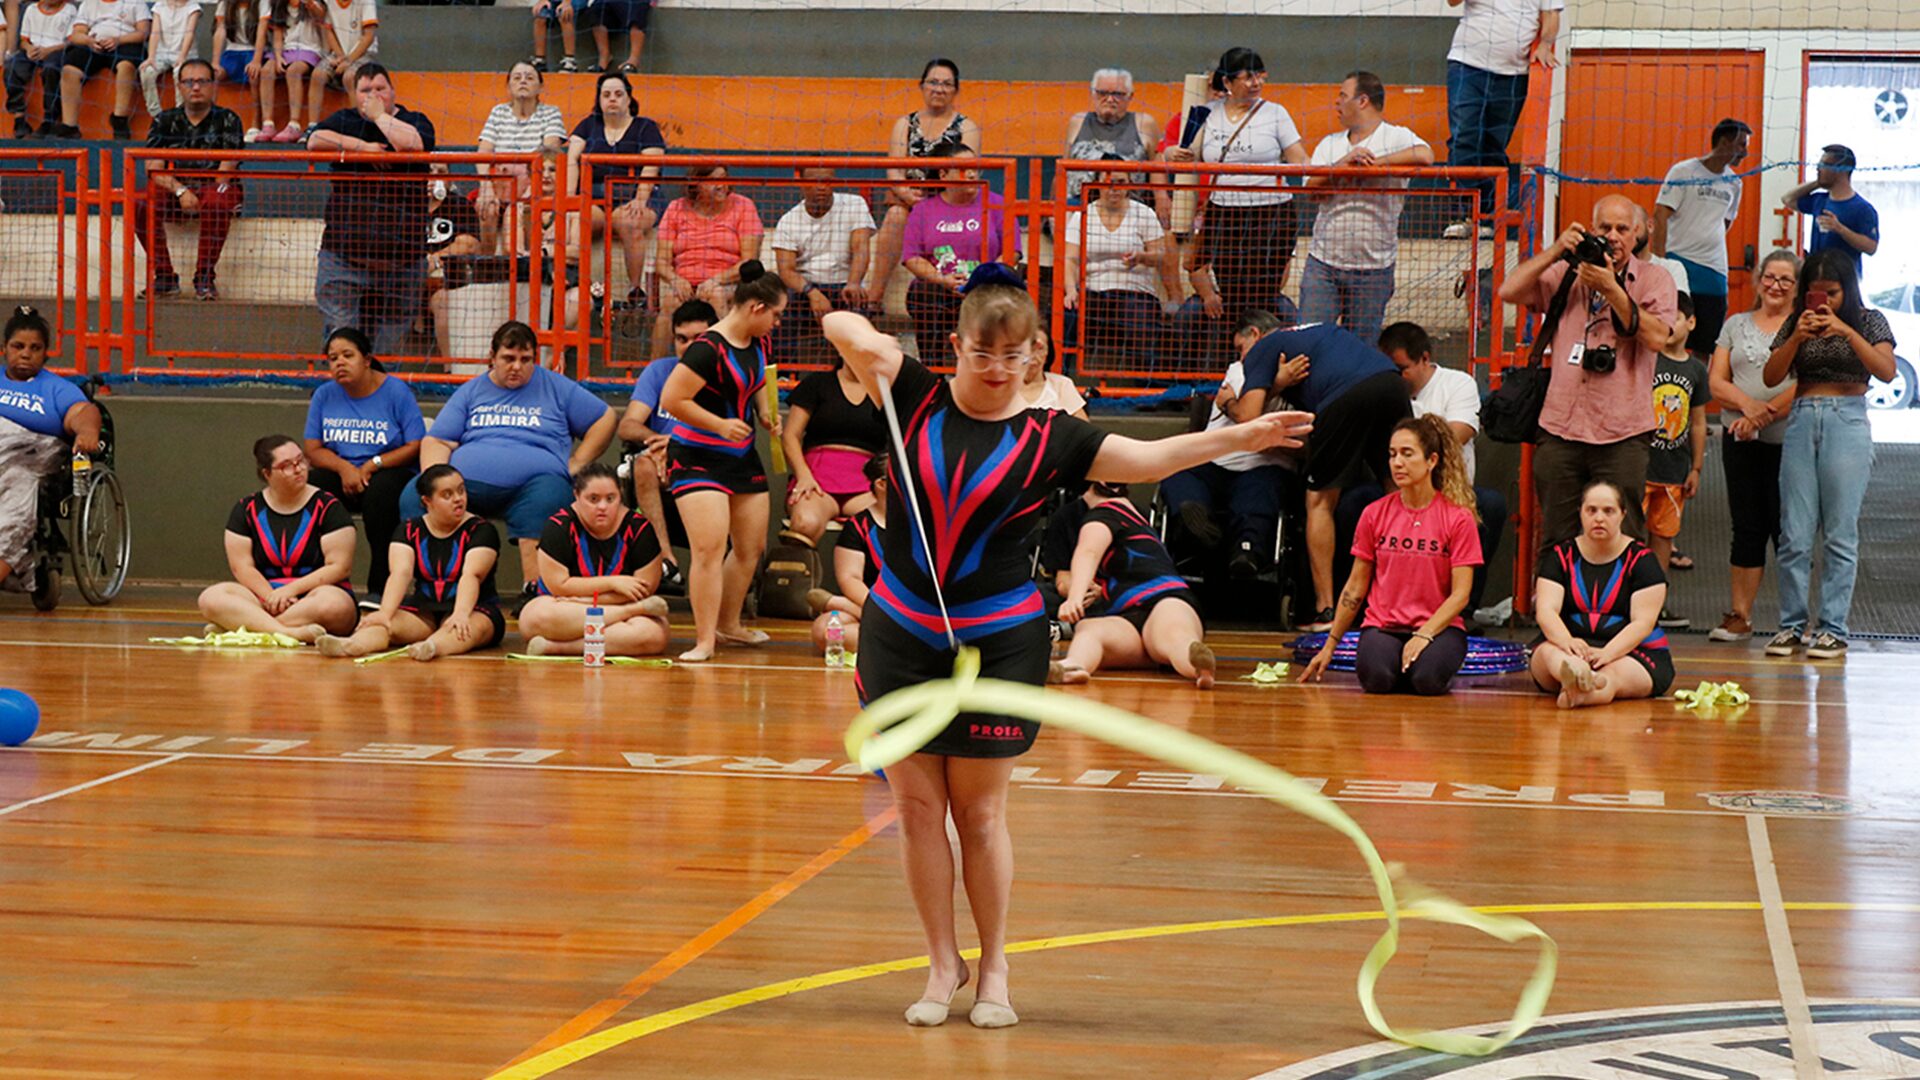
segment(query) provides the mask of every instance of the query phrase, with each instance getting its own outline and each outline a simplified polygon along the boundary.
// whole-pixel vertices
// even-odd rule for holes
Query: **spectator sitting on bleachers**
[[[262,28],[260,5],[254,0],[219,0],[214,16],[213,55],[217,64],[217,77],[248,88],[254,111],[251,124],[245,133],[245,142],[256,142],[261,134],[260,127],[265,118],[261,115],[258,84],[264,68],[264,60],[259,50]]]
[[[1478,431],[1481,397],[1476,379],[1468,372],[1439,366],[1433,361],[1431,338],[1419,324],[1403,321],[1388,325],[1378,339],[1379,348],[1398,368],[1409,389],[1414,417],[1435,413],[1444,419],[1460,447],[1466,479],[1473,491],[1479,515],[1478,532],[1483,561],[1476,569],[1467,611],[1472,612],[1480,606],[1488,569],[1496,553],[1507,516],[1507,498],[1501,489],[1477,485],[1474,441]],[[1384,494],[1384,489],[1370,481],[1353,486],[1342,494],[1338,511],[1339,539],[1336,551],[1346,554],[1336,560],[1336,580],[1345,572],[1354,527],[1365,508]]]
[[[1150,113],[1131,111],[1134,93],[1134,78],[1128,70],[1116,68],[1104,68],[1095,72],[1090,83],[1093,107],[1088,111],[1072,114],[1067,125],[1065,157],[1075,160],[1113,160],[1143,162],[1154,160],[1159,137],[1157,121]],[[1068,199],[1077,205],[1087,176],[1075,172],[1068,177]],[[1170,213],[1170,192],[1160,190],[1153,193],[1153,203],[1162,218]]]
[[[1400,218],[1406,199],[1399,195],[1341,194],[1321,197],[1301,283],[1300,316],[1302,322],[1337,322],[1366,342],[1380,336],[1387,304],[1394,292]],[[1343,129],[1325,137],[1312,153],[1311,164],[1357,168],[1434,164],[1432,148],[1412,130],[1384,121],[1386,89],[1378,76],[1365,70],[1348,73],[1335,99],[1335,110]],[[1407,189],[1407,178],[1313,177],[1308,180],[1308,188],[1363,186],[1371,190]]]
[[[1244,359],[1246,389],[1228,410],[1242,424],[1262,414],[1271,395],[1283,395],[1291,406],[1315,414],[1315,430],[1305,449],[1306,537],[1315,606],[1298,628],[1310,631],[1325,631],[1333,619],[1333,568],[1336,539],[1336,510],[1341,490],[1370,473],[1385,488],[1389,441],[1395,424],[1411,415],[1409,391],[1392,362],[1370,343],[1337,326],[1321,323],[1273,331],[1254,344]]]
[[[339,498],[349,510],[361,513],[371,555],[364,606],[379,602],[390,571],[386,548],[400,522],[400,501],[415,475],[426,423],[409,386],[385,373],[364,333],[349,327],[333,332],[325,347],[331,381],[321,384],[311,397],[302,445],[311,467],[309,483]]]
[[[615,70],[610,58],[611,35],[625,31],[628,36],[628,57],[617,69],[623,74],[637,73],[654,0],[599,0],[595,5],[597,12],[592,18],[592,34],[599,59],[591,70],[597,72]]]
[[[667,310],[694,299],[704,300],[718,309],[726,308],[744,265],[759,258],[764,229],[753,200],[731,190],[725,166],[704,165],[687,168],[686,194],[670,203],[659,223],[655,258],[660,314],[656,321],[653,345],[656,356],[665,352],[671,341],[671,322]]]
[[[57,134],[66,138],[80,138],[78,123],[82,88],[86,79],[103,70],[110,70],[114,77],[114,101],[110,121],[114,139],[132,139],[130,123],[137,65],[145,58],[145,43],[152,24],[146,0],[82,0],[63,58],[61,98],[62,126]]]
[[[324,29],[326,51],[323,61],[314,74],[315,87],[336,87],[345,93],[349,107],[356,105],[357,74],[363,64],[376,60],[379,49],[377,37],[378,18],[375,0],[331,0],[325,4],[329,24]],[[319,99],[321,91],[316,88],[315,99]]]
[[[1231,553],[1226,567],[1232,578],[1252,578],[1269,567],[1283,502],[1289,488],[1297,488],[1295,460],[1281,451],[1234,452],[1213,461],[1173,474],[1161,482],[1161,496],[1180,528],[1169,532],[1169,545],[1187,566],[1202,555],[1193,548],[1212,549],[1224,538]],[[1239,422],[1229,409],[1245,387],[1243,360],[1236,360],[1227,368],[1204,429],[1211,430]],[[1256,310],[1242,314],[1232,340],[1242,358],[1265,334],[1281,328],[1281,320],[1268,311]],[[1227,517],[1224,533],[1215,517],[1223,508]]]
[[[941,143],[929,155],[950,163],[940,170],[940,179],[948,183],[936,195],[919,201],[908,216],[902,251],[904,265],[915,276],[906,301],[914,322],[916,346],[922,356],[938,356],[953,332],[961,301],[960,291],[979,264],[996,260],[1015,265],[1021,248],[1019,226],[1014,221],[1012,245],[1003,250],[1003,201],[1000,195],[977,186],[980,174],[966,163],[978,154],[970,147],[955,143]]]
[[[238,159],[229,157],[219,161],[152,162],[136,213],[135,234],[143,249],[148,251],[154,276],[148,299],[178,296],[181,284],[172,262],[165,226],[168,221],[199,220],[198,252],[192,282],[196,299],[217,300],[216,270],[231,226],[245,196],[237,175]],[[146,143],[151,148],[235,152],[244,148],[242,120],[230,110],[214,104],[214,69],[208,61],[193,59],[180,65],[176,78],[183,104],[155,116]],[[171,169],[188,175],[175,177]]]
[[[596,461],[583,467],[573,478],[573,501],[545,523],[538,550],[539,594],[527,602],[518,619],[530,655],[580,655],[583,650],[586,608],[591,604],[603,607],[606,656],[645,656],[663,653],[669,638],[666,601],[656,594],[661,580],[662,550],[647,519],[625,507],[615,470]]]
[[[787,502],[790,535],[798,535],[809,546],[815,546],[831,521],[852,515],[868,504],[870,484],[862,469],[872,457],[885,451],[888,435],[884,417],[861,382],[836,352],[831,370],[808,374],[791,393],[780,437],[792,477]]]
[[[549,150],[564,151],[568,133],[559,107],[541,102],[545,82],[539,67],[526,61],[513,64],[506,77],[509,101],[494,105],[476,141],[479,153],[527,155]],[[490,252],[496,250],[496,240],[514,199],[528,195],[528,171],[525,165],[506,163],[495,164],[482,162],[475,167],[480,174],[516,179],[482,182],[475,204],[482,226],[482,250]],[[551,186],[544,188],[544,195],[556,194]]]
[[[329,25],[323,0],[269,0],[262,49],[270,43],[264,74],[259,83],[263,121],[258,142],[298,143],[307,135],[299,121],[304,104],[309,129],[319,124],[326,82],[317,74],[324,61],[325,35]],[[287,95],[288,122],[277,131],[273,122],[276,82],[284,80]]]
[[[792,359],[808,361],[831,351],[819,329],[818,319],[833,310],[860,310],[868,305],[865,282],[875,223],[868,203],[859,196],[834,190],[832,168],[818,167],[797,169],[803,198],[782,216],[770,237],[777,271],[790,291],[789,313],[775,333],[776,355],[784,363]]]
[[[239,500],[229,515],[224,534],[224,549],[233,580],[210,585],[198,597],[198,608],[209,623],[207,632],[238,630],[282,634],[310,644],[325,633],[344,634],[355,625],[355,601],[349,581],[357,538],[350,514],[340,500],[309,483],[309,463],[298,442],[285,435],[268,435],[254,442],[253,457],[264,488]]]
[[[194,52],[197,28],[201,13],[198,0],[157,0],[151,10],[151,24],[147,58],[139,65],[138,73],[149,115],[156,118],[163,112],[158,86],[161,78],[172,73],[178,79],[177,67]],[[183,103],[181,91],[176,80],[176,106]]]
[[[532,7],[532,55],[527,65],[542,75],[548,70],[547,50],[553,24],[558,23],[561,32],[563,53],[558,67],[562,73],[574,73],[580,71],[575,55],[577,48],[577,27],[582,18],[597,12],[592,0],[534,0]],[[605,71],[604,59],[594,67],[596,72]]]
[[[631,182],[659,176],[658,166],[636,167],[593,166],[583,184],[583,155],[665,155],[667,145],[655,121],[639,115],[628,78],[614,71],[600,75],[596,82],[596,110],[574,127],[568,142],[567,191],[571,196],[587,189],[593,199],[590,209],[593,238],[604,240],[609,226],[621,246],[629,289],[626,299],[628,306],[645,302],[644,267],[647,247],[653,238],[657,217],[648,204],[654,185]],[[617,181],[611,191],[614,204],[610,214],[605,203],[609,180]]]
[[[41,0],[23,7],[17,27],[9,26],[9,32],[17,35],[18,47],[5,62],[5,82],[8,110],[14,117],[13,135],[18,138],[52,136],[59,127],[61,112],[61,75],[69,35],[78,15],[78,6],[65,0]],[[26,89],[37,71],[41,84],[41,123],[36,131],[26,120]]]
[[[1035,337],[1032,357],[1026,368],[1020,389],[1020,395],[1027,408],[1064,412],[1082,420],[1087,420],[1086,399],[1075,384],[1067,376],[1051,370],[1056,356],[1048,336],[1043,329]]]
[[[630,464],[637,508],[655,528],[660,549],[669,566],[669,579],[677,574],[661,491],[667,472],[666,447],[675,419],[660,408],[661,394],[667,380],[690,345],[709,330],[719,317],[713,307],[702,300],[692,300],[681,305],[672,312],[673,354],[659,358],[646,365],[636,379],[630,402],[618,423],[617,434],[625,446],[641,448]]]
[[[423,301],[428,201],[425,163],[367,164],[342,162],[333,166],[335,174],[349,178],[333,184],[327,204],[314,293],[326,334],[346,325],[368,330],[378,354],[397,356]],[[367,154],[432,152],[436,144],[433,124],[425,115],[396,105],[393,80],[384,66],[368,62],[358,73],[358,108],[338,110],[319,124],[308,139],[309,150]],[[397,178],[381,183],[355,177],[369,173]]]
[[[537,246],[543,255],[543,283],[548,289],[564,281],[562,327],[575,330],[579,321],[579,252],[571,249],[563,266],[558,258],[555,241],[557,236],[574,236],[565,222],[574,218],[572,214],[559,215],[546,200],[553,198],[559,191],[561,156],[558,152],[542,150],[540,154],[540,205],[529,197],[511,205],[517,207],[518,224],[505,234],[509,239],[508,250],[500,253],[513,256],[513,280],[520,285],[529,285],[533,277],[531,254]],[[481,239],[479,249],[482,254],[493,254],[502,239],[499,230],[482,217],[478,221]],[[547,299],[538,300],[544,312]]]
[[[571,379],[540,366],[537,337],[528,324],[510,320],[494,333],[490,349],[490,369],[458,388],[430,426],[419,455],[423,470],[452,461],[465,477],[469,501],[476,510],[500,518],[520,548],[524,598],[529,597],[538,578],[536,548],[546,520],[571,499],[570,476],[601,456],[613,436],[616,420],[610,407]],[[425,512],[417,499],[402,498],[402,514],[411,521]]]
[[[960,89],[960,77],[956,63],[943,57],[927,62],[919,83],[924,105],[894,122],[887,155],[894,158],[935,156],[940,147],[964,146],[979,154],[983,135],[978,124],[958,112],[955,106]],[[900,264],[907,221],[912,208],[935,193],[917,185],[933,178],[933,170],[913,169],[889,169],[888,176],[896,185],[888,189],[885,214],[875,241],[866,294],[880,305],[894,270]]]
[[[449,298],[444,260],[449,257],[464,257],[482,253],[482,224],[471,199],[454,188],[446,177],[449,173],[447,165],[436,163],[429,167],[437,178],[428,183],[426,262],[427,307],[439,355],[450,356]]]
[[[11,314],[4,329],[5,365],[0,374],[0,586],[6,583],[25,559],[37,524],[40,481],[66,466],[70,453],[97,453],[101,447],[102,413],[71,381],[44,370],[53,330],[32,307],[21,307]]]
[[[1130,197],[1129,184],[1139,181],[1135,174],[1096,174],[1092,182],[1098,194],[1086,211],[1074,211],[1067,220],[1064,238],[1066,267],[1064,304],[1070,312],[1078,312],[1078,326],[1085,357],[1090,360],[1116,360],[1131,370],[1146,371],[1155,353],[1163,312],[1175,311],[1182,296],[1177,253],[1154,211]],[[1123,160],[1110,153],[1103,160]],[[1084,262],[1084,295],[1081,275]]]

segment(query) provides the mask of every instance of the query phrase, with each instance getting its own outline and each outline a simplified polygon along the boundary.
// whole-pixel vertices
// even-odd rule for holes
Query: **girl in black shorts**
[[[209,623],[208,631],[241,630],[282,634],[310,643],[330,632],[342,632],[353,625],[356,612],[349,581],[357,538],[350,514],[338,499],[308,483],[308,462],[298,442],[281,434],[259,439],[252,448],[257,469],[265,488],[241,500],[230,513],[224,536],[225,552],[234,579],[208,587],[199,596],[198,607]]]
[[[1052,492],[1091,480],[1149,482],[1232,451],[1298,445],[1310,419],[1299,413],[1271,413],[1252,423],[1147,443],[1113,435],[1063,413],[1027,409],[1018,392],[1040,330],[1038,312],[1014,271],[992,263],[974,273],[950,338],[957,365],[952,381],[939,377],[858,314],[838,311],[823,317],[824,332],[876,399],[895,411],[906,449],[889,467],[882,566],[862,614],[857,686],[864,700],[952,674],[955,639],[981,651],[982,676],[1042,685],[1050,652],[1046,607],[1030,576],[1027,539]],[[1012,862],[1004,810],[1014,759],[1032,744],[1038,725],[1016,717],[962,713],[922,750],[885,770],[899,810],[907,874],[931,958],[925,994],[905,1014],[913,1026],[943,1023],[954,992],[969,979],[953,926],[954,865],[945,829],[949,814],[957,827],[981,950],[979,983],[969,1020],[979,1027],[1005,1027],[1018,1021],[1010,1005],[1005,945]]]
[[[743,604],[765,544],[769,511],[767,477],[755,445],[756,422],[779,436],[778,416],[762,416],[758,403],[769,358],[769,339],[788,300],[785,285],[755,260],[743,263],[731,311],[689,347],[661,391],[660,411],[675,418],[668,445],[668,484],[685,527],[691,555],[687,576],[696,634],[695,646],[679,656],[685,662],[710,660],[720,643],[757,644],[767,641],[766,633],[741,626]]]
[[[413,660],[428,661],[442,655],[456,655],[498,644],[506,631],[493,576],[501,542],[495,525],[467,511],[467,494],[463,476],[449,464],[439,464],[424,470],[417,483],[425,513],[423,518],[406,521],[395,531],[388,549],[390,576],[378,610],[364,616],[350,637],[324,636],[318,641],[323,655],[358,658],[404,644]]]
[[[580,655],[583,647],[586,607],[596,599],[602,606],[605,623],[605,652],[611,656],[648,656],[663,653],[668,641],[667,603],[656,594],[662,571],[662,555],[657,536],[647,518],[625,507],[615,470],[596,461],[573,476],[574,503],[556,513],[545,525],[538,550],[539,592],[519,613],[519,629],[528,638],[527,651],[534,655]]]
[[[1621,532],[1623,501],[1620,489],[1608,480],[1590,481],[1581,496],[1581,534],[1552,548],[1541,562],[1536,583],[1535,612],[1541,633],[1532,644],[1531,673],[1541,691],[1557,694],[1562,709],[1605,704],[1618,700],[1658,697],[1666,693],[1675,678],[1667,637],[1658,624],[1668,585],[1649,548]]]
[[[1077,625],[1066,658],[1050,672],[1050,682],[1083,683],[1100,667],[1141,668],[1169,665],[1202,690],[1213,687],[1216,664],[1212,651],[1203,643],[1204,630],[1195,599],[1147,518],[1129,501],[1125,484],[1095,483],[1082,498],[1088,507],[1072,557],[1060,622]],[[1094,617],[1088,617],[1089,600],[1104,598]]]

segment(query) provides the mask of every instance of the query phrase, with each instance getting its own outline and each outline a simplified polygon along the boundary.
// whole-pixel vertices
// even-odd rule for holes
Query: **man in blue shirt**
[[[674,419],[658,407],[665,383],[692,342],[719,320],[715,309],[704,300],[689,300],[674,310],[671,321],[675,354],[648,363],[636,380],[631,400],[619,423],[617,434],[631,455],[631,472],[637,509],[651,523],[666,561],[664,584],[676,579],[678,568],[669,539],[665,507],[660,488],[666,473],[665,448]]]
[[[1783,204],[1814,219],[1808,255],[1830,248],[1837,248],[1846,253],[1853,263],[1856,275],[1861,275],[1863,256],[1876,254],[1879,241],[1879,217],[1873,205],[1854,191],[1850,178],[1857,165],[1855,153],[1845,145],[1833,144],[1824,147],[1815,180],[1792,189],[1783,196]]]
[[[1388,444],[1395,424],[1412,416],[1409,392],[1394,363],[1375,346],[1337,325],[1322,323],[1277,330],[1260,339],[1244,356],[1244,390],[1228,409],[1235,422],[1247,422],[1263,413],[1270,393],[1280,393],[1291,407],[1315,413],[1315,431],[1306,448],[1307,544],[1314,595],[1312,614],[1299,624],[1301,629],[1320,632],[1333,622],[1333,566],[1336,543],[1336,511],[1342,488],[1362,479],[1367,472],[1385,488],[1391,482],[1387,472]]]

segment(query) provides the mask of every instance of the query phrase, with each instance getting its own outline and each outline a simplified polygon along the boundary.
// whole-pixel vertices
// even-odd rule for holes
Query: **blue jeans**
[[[37,72],[42,84],[42,123],[60,123],[62,90],[61,82],[62,54],[56,54],[37,62],[30,59],[22,49],[7,60],[4,71],[7,111],[22,119],[27,111],[26,91]]]
[[[1305,323],[1337,323],[1370,345],[1376,344],[1383,326],[1386,307],[1394,292],[1396,268],[1349,270],[1334,267],[1309,256],[1301,282],[1300,322]]]
[[[538,539],[548,518],[571,502],[573,497],[570,479],[563,475],[542,473],[515,487],[497,486],[465,476],[469,511],[490,519],[505,520],[508,540]],[[400,511],[403,520],[415,520],[425,517],[417,477],[400,494]]]
[[[1496,74],[1449,59],[1447,69],[1449,137],[1448,166],[1509,166],[1507,148],[1528,95],[1528,74],[1508,76]],[[1482,214],[1492,213],[1495,184],[1490,180],[1472,185],[1480,189],[1479,209]],[[1517,170],[1511,170],[1509,207],[1517,205]]]
[[[1820,396],[1796,399],[1788,423],[1780,468],[1781,530],[1777,545],[1781,629],[1804,633],[1808,628],[1810,583],[1816,530],[1824,534],[1824,557],[1820,577],[1819,629],[1846,639],[1857,566],[1859,519],[1875,453],[1864,398]]]
[[[425,264],[421,258],[351,262],[324,248],[319,253],[314,295],[323,320],[323,337],[342,327],[358,328],[370,336],[376,355],[391,357],[402,355],[406,337],[424,302]]]

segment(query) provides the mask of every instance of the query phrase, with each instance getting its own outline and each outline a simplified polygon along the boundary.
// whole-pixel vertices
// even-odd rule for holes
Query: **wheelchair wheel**
[[[117,477],[110,469],[97,469],[73,519],[73,568],[76,582],[83,596],[93,605],[105,604],[118,595],[124,583],[130,561],[131,535],[124,493]]]
[[[51,612],[57,608],[61,591],[61,573],[58,564],[49,559],[41,559],[35,567],[37,577],[30,596],[34,608],[41,612]]]

